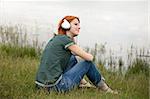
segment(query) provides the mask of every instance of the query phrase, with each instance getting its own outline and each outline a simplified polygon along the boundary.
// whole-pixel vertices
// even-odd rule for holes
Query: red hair
[[[63,22],[65,18],[69,23],[73,20],[76,19],[78,19],[79,23],[80,22],[79,18],[75,16],[66,16],[59,22],[58,29],[58,34],[66,35],[66,31],[68,30],[63,29],[61,26],[61,25]]]

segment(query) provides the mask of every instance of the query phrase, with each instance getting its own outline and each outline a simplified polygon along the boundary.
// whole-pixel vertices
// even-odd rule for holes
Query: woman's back
[[[55,36],[49,41],[44,50],[41,58],[41,61],[39,69],[36,80],[44,84],[47,84],[47,82],[52,84],[56,82],[56,81],[61,75],[67,66],[69,60],[71,56],[71,54],[70,50],[67,49],[67,46],[71,44],[75,44],[74,43],[68,36],[64,35],[58,35],[56,36]]]

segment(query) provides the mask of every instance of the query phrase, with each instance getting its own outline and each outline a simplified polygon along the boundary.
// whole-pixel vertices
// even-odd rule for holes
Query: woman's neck
[[[73,38],[74,37],[72,33],[68,31],[66,31],[66,35],[69,36],[72,40]]]

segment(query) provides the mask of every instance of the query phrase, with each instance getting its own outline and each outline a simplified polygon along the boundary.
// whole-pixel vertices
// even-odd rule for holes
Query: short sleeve
[[[61,37],[61,40],[63,45],[65,49],[68,49],[68,47],[75,44],[75,42],[69,37],[65,35]]]

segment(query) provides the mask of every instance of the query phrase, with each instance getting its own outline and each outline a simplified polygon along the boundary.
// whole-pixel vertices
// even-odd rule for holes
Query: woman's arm
[[[77,45],[72,45],[67,48],[77,55],[84,59],[88,61],[92,61],[93,60],[93,56],[90,54],[86,52],[81,48]]]

